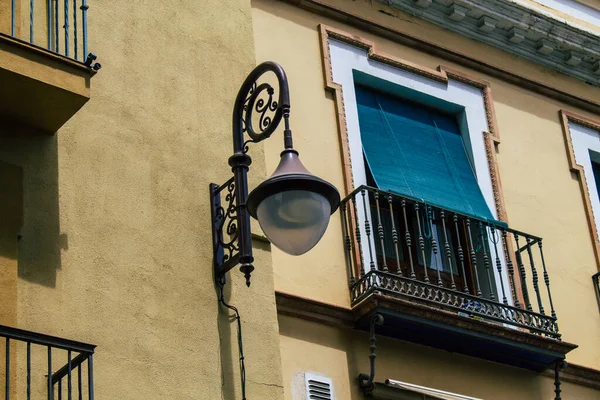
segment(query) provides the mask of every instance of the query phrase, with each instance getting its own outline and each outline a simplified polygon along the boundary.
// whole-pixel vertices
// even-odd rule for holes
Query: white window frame
[[[484,133],[489,131],[484,95],[481,89],[449,78],[446,84],[411,72],[370,59],[366,50],[334,39],[329,39],[329,47],[333,81],[340,85],[342,89],[350,157],[352,167],[353,183],[355,188],[367,184],[360,133],[357,105],[356,101],[354,72],[357,71],[446,102],[464,108],[464,117],[460,127],[465,141],[465,145],[470,146],[473,165],[475,169],[476,177],[484,198],[494,218],[498,219],[498,211],[496,207],[494,193],[484,138]],[[498,293],[503,285],[509,305],[513,303],[503,249],[498,248],[502,266],[502,280],[499,276],[497,269],[491,266]],[[362,241],[364,260],[364,265],[376,265],[376,259],[371,263],[367,246],[375,249],[373,233],[369,244],[366,239]],[[371,216],[365,213],[359,196],[357,196],[357,217],[362,221],[367,220],[372,221]],[[361,237],[367,237],[364,225],[361,223]],[[490,238],[490,249],[494,247]]]

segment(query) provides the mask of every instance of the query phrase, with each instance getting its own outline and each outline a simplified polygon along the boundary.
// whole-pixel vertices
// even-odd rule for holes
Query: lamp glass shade
[[[263,231],[272,244],[288,254],[295,255],[301,255],[313,248],[319,241],[325,232],[328,225],[331,213],[331,205],[329,200],[321,194],[307,190],[289,190],[277,193],[265,198],[257,207],[257,218]]]

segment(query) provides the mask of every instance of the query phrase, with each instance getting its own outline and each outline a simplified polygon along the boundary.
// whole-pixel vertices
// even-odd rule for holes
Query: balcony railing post
[[[10,339],[6,338],[5,342],[6,346],[5,353],[6,358],[5,367],[5,398],[6,400],[10,400],[10,345]]]
[[[384,272],[388,271],[386,260],[385,244],[384,231],[381,216],[379,198],[379,191],[374,191],[374,198],[376,203],[377,217],[377,226],[378,236],[380,241],[382,256],[382,268]]]
[[[48,369],[47,376],[48,396],[48,400],[53,400],[54,394],[53,386],[52,381],[52,347],[48,345]]]
[[[421,221],[419,209],[419,204],[415,201],[414,208],[415,212],[417,221],[418,231],[418,241],[422,256],[424,272],[424,280],[427,284],[430,281],[428,275],[427,267],[427,263],[425,249],[425,243],[421,226]]]
[[[532,250],[533,243],[531,241],[530,237],[527,236],[526,239],[527,250],[529,258],[532,271],[533,286],[535,291],[538,304],[539,311],[543,316],[545,313],[539,288],[538,275],[535,265]]]
[[[342,218],[342,223],[344,238],[344,245],[346,253],[347,266],[349,273],[349,283],[351,287],[355,282],[352,259],[352,244],[349,232],[346,213],[346,202],[342,202],[340,206],[340,210]]]
[[[64,20],[65,42],[65,56],[69,58],[69,0],[64,0]]]
[[[477,260],[475,248],[475,243],[473,242],[471,228],[471,223],[470,218],[466,218],[467,234],[468,232],[467,238],[469,242],[468,244],[470,253],[471,267],[473,271],[475,276],[476,286],[476,295],[481,298],[482,292],[480,286],[479,276],[477,268]]]
[[[59,36],[60,38],[59,31],[59,0],[54,0],[55,8],[54,14],[55,34],[55,47],[54,51],[59,54]]]
[[[463,279],[463,290],[465,293],[469,293],[464,263],[464,254],[463,249],[461,243],[458,221],[458,215],[454,213],[453,220],[456,232],[458,249],[457,247],[458,256],[461,268]]]
[[[87,16],[87,12],[89,7],[86,0],[82,0],[81,10],[82,12],[82,26],[83,52],[83,56],[84,60],[87,57],[88,53],[88,35]]]
[[[509,281],[511,292],[513,299],[515,307],[520,308],[520,304],[518,295],[516,291],[516,282],[514,274],[514,268],[508,244],[508,238],[506,230],[502,229],[502,237],[504,246],[505,256],[507,264],[507,268],[509,273]]]
[[[393,208],[393,203],[391,194],[387,194],[387,199],[389,208],[390,216],[392,231],[392,238],[394,245],[395,253],[397,268],[397,272],[400,276],[404,276],[401,268],[400,261],[398,242],[398,234],[396,229]]]
[[[553,318],[556,318],[556,315],[551,294],[550,287],[550,282],[546,267],[545,262],[542,245],[542,241],[541,238],[538,242],[538,244],[543,270],[543,275],[545,284],[547,288],[548,297],[551,309],[551,314]]]
[[[427,214],[427,219],[429,227],[430,239],[431,243],[431,247],[433,254],[433,258],[437,275],[437,285],[443,288],[443,282],[441,278],[441,270],[444,266],[440,265],[440,261],[438,258],[438,246],[435,233],[434,235],[435,230],[433,220],[433,210],[431,206],[426,206]]]
[[[27,341],[27,378],[26,376],[27,382],[27,386],[26,390],[27,396],[27,400],[31,400],[31,343]]]
[[[15,37],[16,31],[16,0],[11,0],[11,36]]]
[[[53,50],[52,35],[52,0],[47,0],[46,4],[47,18],[47,32],[48,46],[48,50]]]
[[[456,290],[456,286],[454,278],[451,249],[448,238],[446,224],[445,216],[445,212],[441,209],[440,217],[442,221],[442,226],[444,234],[444,249],[450,270],[451,284],[451,289]]]
[[[93,373],[93,356],[91,353],[88,358],[88,388],[89,400],[94,400],[94,394]]]
[[[483,256],[483,260],[487,278],[490,294],[490,298],[493,302],[496,300],[494,292],[492,289],[492,281],[490,267],[490,263],[487,251],[487,245],[488,239],[486,233],[487,228],[479,220],[478,225],[480,232],[480,237],[482,246]]]
[[[371,241],[371,229],[367,207],[366,190],[362,189],[361,191],[363,207],[364,217],[364,223],[367,243],[370,261],[369,260],[370,270],[375,269],[375,265],[372,248]]]
[[[358,249],[359,259],[360,260],[359,279],[365,276],[365,272],[365,267],[364,269],[365,262],[363,254],[362,243],[360,228],[360,224],[357,210],[356,197],[354,197],[352,201],[353,207],[354,216],[355,230],[355,236]]]
[[[527,310],[532,311],[532,307],[529,299],[529,295],[527,286],[526,275],[526,271],[522,260],[519,243],[519,236],[517,233],[513,233],[515,241],[516,247],[516,254],[522,288],[522,292],[525,304]]]
[[[34,39],[34,0],[30,0],[29,4],[30,8],[29,23],[30,21],[30,43],[32,43],[33,45]]]
[[[413,260],[411,244],[412,244],[411,239],[407,217],[406,207],[406,203],[405,199],[402,199],[401,204],[403,215],[405,227],[405,241],[407,246],[409,258],[411,272],[410,273],[410,278],[414,280],[416,279],[416,277]]]
[[[73,0],[73,18],[74,48],[74,59],[78,61],[78,41],[77,20],[77,0]]]
[[[490,225],[490,230],[492,238],[492,242],[494,246],[494,251],[496,267],[499,277],[502,294],[503,303],[506,305],[508,303],[505,291],[503,279],[501,259],[500,260],[497,244],[501,239],[494,226],[495,225]]]

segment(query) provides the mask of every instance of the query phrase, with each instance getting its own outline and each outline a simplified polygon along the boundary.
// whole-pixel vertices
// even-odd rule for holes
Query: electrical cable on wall
[[[223,284],[219,282],[217,286],[219,289],[219,301],[222,305],[231,310],[234,311],[237,322],[237,332],[239,352],[239,360],[240,372],[241,386],[242,400],[246,400],[246,388],[245,365],[245,361],[243,349],[242,328],[241,323],[241,319],[240,314],[237,308],[225,302],[224,297],[224,289]]]

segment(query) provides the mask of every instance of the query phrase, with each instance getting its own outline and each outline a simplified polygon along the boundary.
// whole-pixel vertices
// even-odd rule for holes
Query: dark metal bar
[[[441,278],[441,274],[440,269],[442,266],[438,265],[438,258],[437,256],[438,252],[438,248],[436,239],[434,233],[433,215],[433,211],[431,206],[426,206],[427,213],[427,217],[429,226],[430,237],[432,250],[434,254],[433,255],[434,261],[436,266],[437,278],[438,278],[437,282],[438,286],[443,286],[443,282]]]
[[[360,262],[360,278],[365,277],[365,265],[362,247],[362,241],[360,229],[360,224],[357,209],[356,198],[353,198],[353,207],[355,223],[355,236],[359,254]]]
[[[420,217],[419,208],[419,204],[415,203],[414,207],[416,215],[418,228],[418,239],[419,245],[422,255],[424,271],[424,281],[429,283],[429,279],[428,275],[426,258],[425,247],[425,243],[422,231]]]
[[[1,336],[25,342],[30,342],[33,344],[52,347],[64,350],[69,350],[81,352],[93,353],[96,346],[80,342],[34,332],[24,330],[3,325],[0,325],[0,336]]]
[[[82,24],[83,54],[83,58],[87,57],[88,51],[88,37],[87,16],[87,12],[89,7],[87,4],[87,0],[82,0],[81,11],[82,9]]]
[[[52,379],[52,347],[48,345],[48,369],[47,378],[48,400],[53,400],[54,396],[53,384]]]
[[[55,4],[54,18],[55,20],[55,49],[54,49],[56,53],[59,53],[59,0],[54,0]]]
[[[444,233],[444,249],[450,270],[451,284],[451,290],[456,290],[457,289],[454,278],[452,262],[451,248],[449,243],[445,219],[445,212],[442,210],[440,214],[440,217],[442,221],[442,226]]]
[[[53,46],[52,39],[52,32],[51,25],[52,27],[51,20],[52,12],[52,8],[51,4],[52,0],[47,0],[47,28],[48,48],[50,50],[52,50]]]
[[[390,214],[391,223],[392,229],[392,238],[394,245],[396,259],[397,267],[397,272],[401,277],[403,274],[400,263],[399,251],[398,242],[398,235],[395,224],[395,220],[393,210],[393,205],[392,198],[389,194],[387,197]]]
[[[64,0],[64,19],[65,41],[65,56],[69,58],[69,0]]]
[[[463,279],[463,283],[464,285],[463,290],[465,293],[469,293],[464,263],[464,254],[463,249],[461,244],[461,240],[459,228],[458,223],[458,215],[455,213],[453,217],[453,221],[455,226],[457,239],[458,251],[458,256],[461,268]]]
[[[406,208],[406,201],[402,198],[401,204],[403,215],[405,227],[405,240],[408,250],[409,259],[411,272],[409,277],[414,280],[416,277],[412,253],[411,244],[412,244],[411,239],[407,217]]]
[[[494,292],[492,289],[492,282],[490,268],[490,263],[489,258],[487,252],[487,236],[485,233],[486,228],[484,226],[481,222],[478,222],[478,225],[480,232],[481,241],[483,253],[484,268],[485,267],[488,285],[490,292],[490,299],[495,302],[496,298]]]
[[[58,392],[58,399],[56,400],[62,400],[62,380],[59,380],[58,383],[58,389],[57,394]]]
[[[376,205],[377,215],[378,221],[377,219],[378,227],[377,225],[378,235],[380,240],[382,255],[382,267],[383,271],[388,271],[388,269],[386,261],[385,244],[384,231],[381,219],[380,205],[379,200],[379,192],[375,190],[374,195]]]
[[[32,43],[33,45],[34,39],[34,0],[30,0],[30,43]]]
[[[72,363],[71,356],[71,351],[68,351],[68,400],[72,400],[72,368],[71,361]]]
[[[78,400],[83,400],[83,393],[82,374],[82,369],[81,364],[77,366],[78,382]]]
[[[544,309],[539,289],[538,275],[537,271],[535,267],[533,256],[530,243],[530,238],[526,237],[527,246],[527,250],[529,258],[532,271],[533,285],[537,300],[539,309],[539,312],[543,315],[545,315]]]
[[[88,358],[88,388],[89,400],[94,400],[94,396],[93,375],[93,356],[91,353]]]
[[[53,374],[52,379],[52,383],[55,384],[63,378],[68,375],[69,366],[67,364],[62,367]],[[71,370],[77,367],[87,360],[90,353],[81,353],[71,360]]]
[[[508,244],[507,231],[503,229],[502,232],[502,236],[504,247],[505,253],[505,257],[509,274],[509,281],[511,292],[515,306],[520,309],[520,304],[518,296],[516,290],[516,283],[514,275],[514,268],[510,254]]]
[[[503,303],[508,305],[508,303],[503,282],[501,261],[499,255],[497,244],[500,239],[500,235],[496,231],[494,225],[490,225],[491,232],[493,245],[494,245],[495,261],[498,274],[500,280],[500,284],[502,292]]]
[[[16,0],[12,0],[11,9],[11,36],[15,37],[16,23]]]
[[[555,383],[554,381],[555,388],[554,393],[555,391],[555,400],[562,400],[561,393],[560,369],[562,362],[560,361],[555,363]]]
[[[526,271],[522,259],[520,252],[516,252],[517,261],[519,269],[520,276],[522,288],[522,292],[527,310],[532,311],[532,307],[529,298],[526,279]],[[520,247],[518,242],[519,234],[513,233],[517,249]]]
[[[27,385],[26,390],[27,396],[27,400],[31,400],[31,343],[27,341]]]
[[[471,266],[475,276],[476,284],[476,293],[478,297],[481,297],[482,295],[477,267],[477,260],[474,243],[472,238],[470,218],[466,218],[467,233],[468,232],[467,238],[469,242],[470,258],[471,262]]]
[[[6,400],[10,400],[10,339],[6,338],[5,342],[6,344],[5,357],[6,355],[5,372],[5,398]]]
[[[342,224],[344,236],[344,245],[346,253],[347,266],[349,273],[349,283],[351,287],[355,282],[353,269],[354,267],[352,261],[352,242],[350,236],[347,222],[346,209],[346,202],[340,204],[340,211],[342,218]]]
[[[77,20],[77,0],[73,0],[73,16],[74,36],[74,59],[78,61],[78,41]]]
[[[366,190],[362,190],[361,193],[363,201],[363,207],[365,222],[364,220],[365,226],[365,230],[367,238],[368,249],[370,258],[370,268],[371,270],[375,268],[375,264],[373,256],[373,252],[371,244],[371,240],[370,236],[371,232],[371,228],[368,216],[368,212],[366,203],[365,194]]]
[[[543,270],[543,275],[545,284],[547,288],[547,291],[550,305],[551,309],[551,313],[552,317],[556,318],[556,315],[554,307],[550,289],[550,282],[546,267],[545,262],[542,245],[542,240],[538,241],[538,245],[540,253]]]

